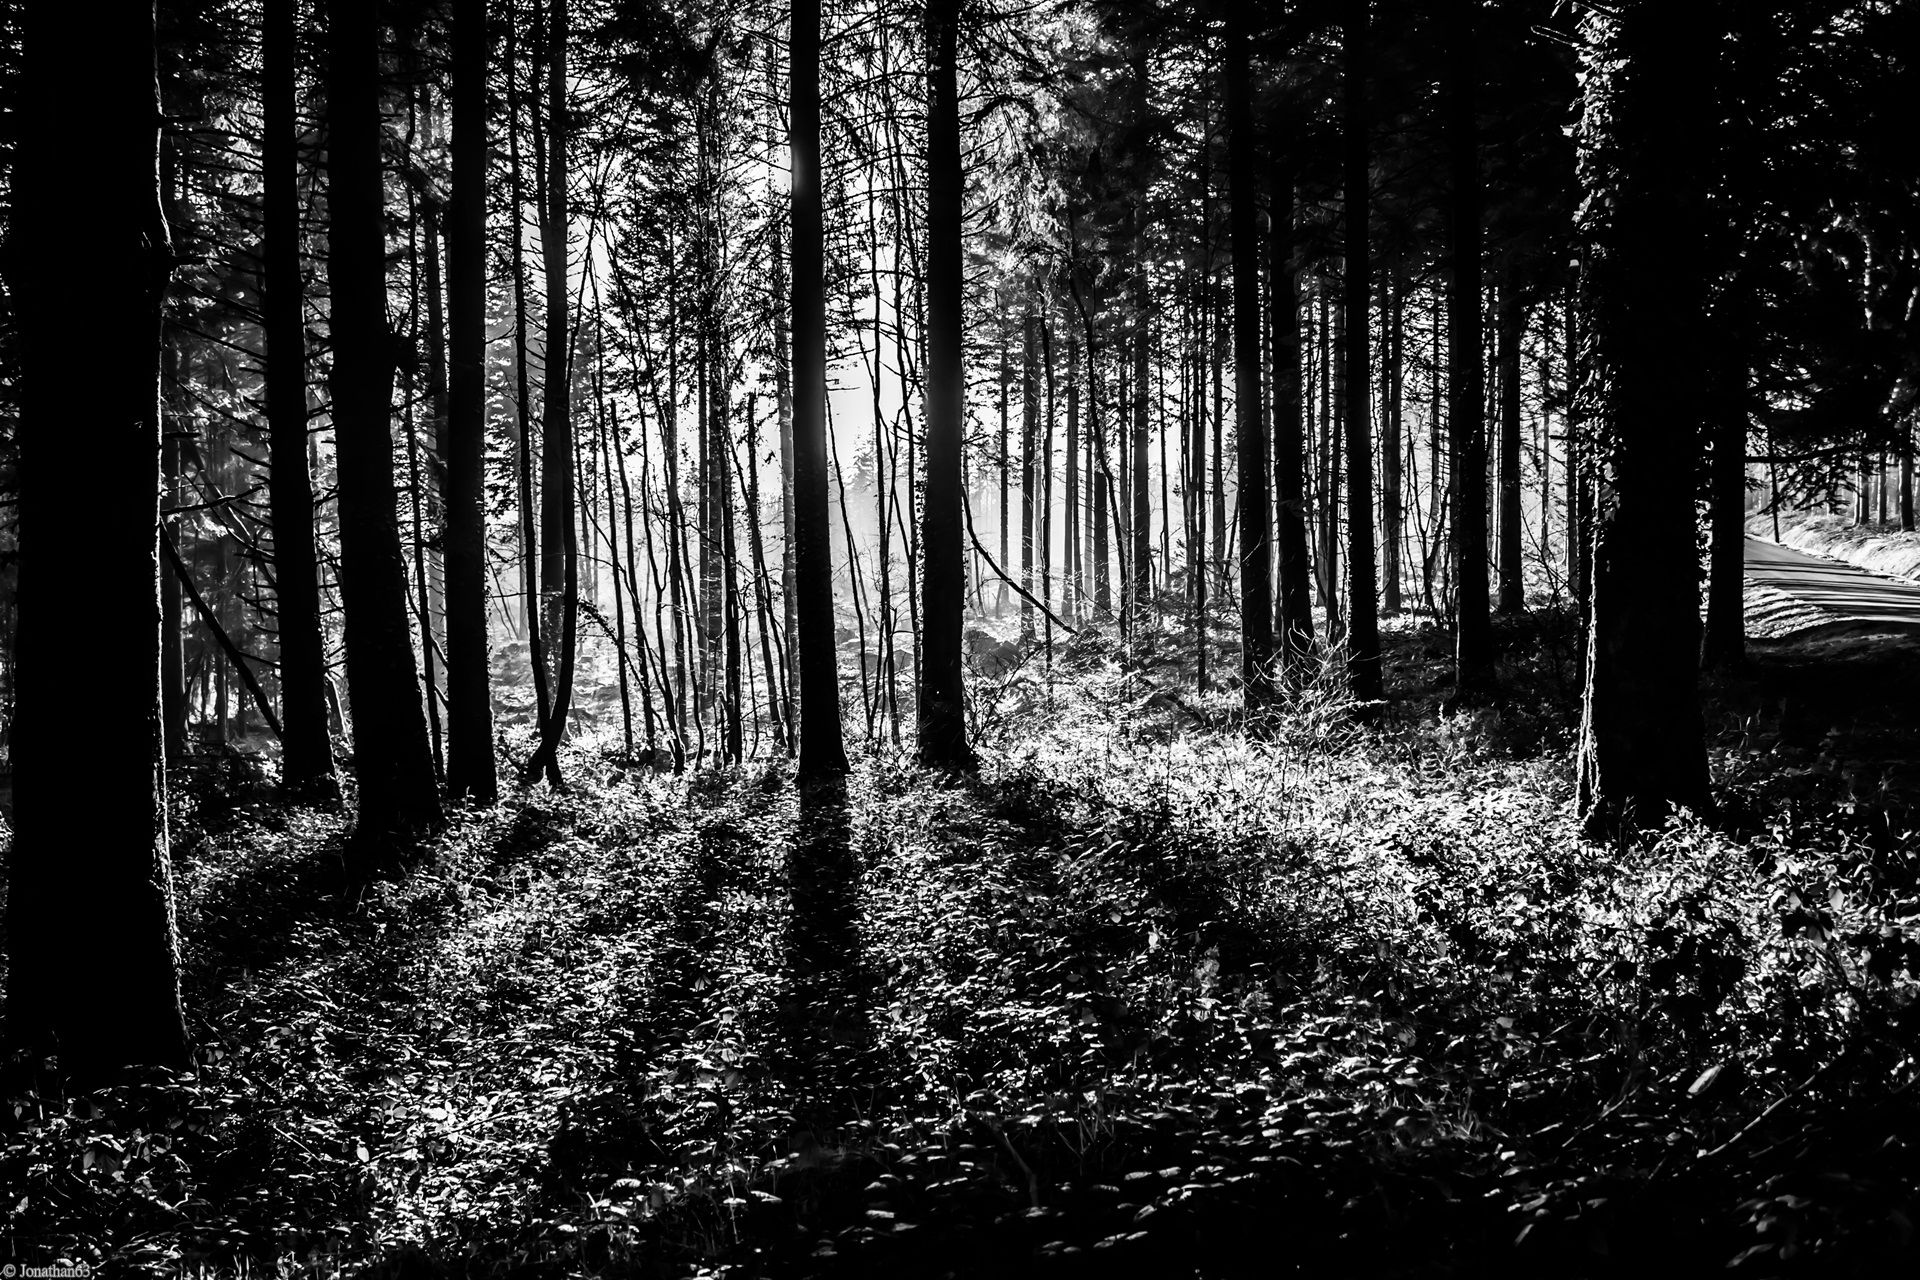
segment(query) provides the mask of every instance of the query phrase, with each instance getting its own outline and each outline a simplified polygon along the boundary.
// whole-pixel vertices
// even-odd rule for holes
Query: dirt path
[[[1745,539],[1748,632],[1757,639],[1778,639],[1812,630],[1882,633],[1920,631],[1920,585],[1875,574],[1856,567],[1750,536]]]

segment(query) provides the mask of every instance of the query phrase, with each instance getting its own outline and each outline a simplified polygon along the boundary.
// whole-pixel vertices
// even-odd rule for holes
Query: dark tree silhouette
[[[578,641],[578,560],[573,431],[570,390],[572,338],[569,319],[566,83],[569,28],[566,0],[551,0],[547,75],[546,170],[542,177],[542,251],[546,298],[546,327],[541,427],[541,580],[544,638],[556,646],[557,662],[550,706],[541,720],[538,746],[522,771],[527,780],[544,773],[551,787],[562,786],[557,750],[567,731]]]
[[[487,557],[484,520],[486,287],[487,76],[490,44],[484,4],[466,4],[452,15],[452,191],[446,220],[450,381],[446,437],[445,536],[448,736],[446,777],[449,794],[486,805],[498,798],[489,682],[486,587]]]
[[[152,4],[121,1],[103,5],[34,4],[23,15],[23,110],[12,190],[38,195],[15,202],[10,284],[19,324],[18,531],[19,603],[11,751],[17,797],[8,863],[6,1031],[13,1047],[58,1051],[64,1071],[82,1085],[100,1082],[133,1065],[183,1066],[186,1062],[162,764],[158,565],[160,311],[174,261],[157,180],[160,120]],[[94,626],[114,640],[113,653],[74,679],[71,595],[77,566],[84,566]],[[85,146],[72,129],[73,68],[84,62],[91,74]],[[87,451],[87,491],[95,509],[75,520],[72,481],[76,448]]]
[[[1270,237],[1271,327],[1273,346],[1273,422],[1277,524],[1278,593],[1276,619],[1283,658],[1290,673],[1299,672],[1314,643],[1310,569],[1308,559],[1305,475],[1306,451],[1301,359],[1299,269],[1295,251],[1296,198],[1291,164],[1282,164],[1274,176]]]
[[[334,353],[329,383],[337,454],[341,593],[358,799],[348,871],[356,879],[389,869],[411,838],[439,827],[441,816],[412,641],[393,477],[391,414],[393,349],[386,308],[379,67],[379,25],[375,0],[330,0],[329,12],[330,69],[328,87],[329,226],[327,268]]]
[[[922,519],[923,571],[922,602],[923,628],[918,708],[918,749],[920,761],[928,766],[969,769],[976,763],[966,739],[962,643],[965,590],[962,524],[962,460],[965,392],[962,345],[962,181],[957,92],[957,0],[931,0],[927,9],[927,42],[929,51],[927,324],[926,477]]]
[[[1369,0],[1347,0],[1343,28],[1344,326],[1346,386],[1344,400],[1347,459],[1347,502],[1349,519],[1347,640],[1349,673],[1355,696],[1366,701],[1381,697],[1382,675],[1378,628],[1377,574],[1374,523],[1371,412],[1371,357],[1369,311],[1372,286],[1369,241],[1369,119],[1367,99]]]
[[[282,782],[291,792],[333,795],[336,786],[327,716],[325,655],[319,610],[319,575],[313,523],[313,488],[309,469],[306,346],[297,155],[295,0],[268,0],[263,7],[263,78],[265,141],[262,158],[264,195],[263,308],[267,355],[266,401],[270,440],[269,493],[273,538],[282,734]]]
[[[1516,614],[1524,609],[1523,569],[1522,482],[1521,344],[1526,314],[1510,269],[1500,284],[1495,320],[1495,358],[1499,421],[1499,439],[1497,461],[1497,610],[1503,614]]]
[[[1233,278],[1233,343],[1239,476],[1240,607],[1242,636],[1242,674],[1248,707],[1255,705],[1273,691],[1273,614],[1271,587],[1271,518],[1266,420],[1262,403],[1259,262],[1261,248],[1258,234],[1248,6],[1236,4],[1228,6],[1225,38],[1230,222]]]
[[[843,776],[848,769],[840,712],[833,602],[826,409],[826,311],[823,215],[820,166],[820,0],[794,0],[791,11],[790,130],[792,219],[794,421],[793,425],[795,580],[798,662],[800,670],[800,746],[798,772],[805,779]]]
[[[1590,832],[1660,823],[1674,805],[1701,811],[1709,805],[1708,774],[1697,682],[1700,625],[1693,508],[1699,431],[1707,406],[1706,317],[1707,189],[1698,149],[1713,135],[1712,70],[1718,53],[1708,8],[1633,1],[1584,20],[1589,51],[1581,130],[1587,383],[1603,472],[1597,523],[1586,693],[1579,749],[1579,806]]]
[[[1446,83],[1445,129],[1450,175],[1450,266],[1447,295],[1450,475],[1456,615],[1455,688],[1463,695],[1482,689],[1492,677],[1493,643],[1489,614],[1485,431],[1481,296],[1482,194],[1477,115],[1479,68],[1476,52],[1475,0],[1453,0],[1446,24]]]

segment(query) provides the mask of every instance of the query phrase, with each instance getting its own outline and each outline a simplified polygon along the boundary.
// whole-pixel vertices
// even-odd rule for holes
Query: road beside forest
[[[1887,632],[1920,631],[1920,584],[1887,577],[1834,560],[1800,551],[1749,535],[1745,541],[1745,574],[1747,586],[1747,629],[1752,638],[1773,640],[1810,631]]]

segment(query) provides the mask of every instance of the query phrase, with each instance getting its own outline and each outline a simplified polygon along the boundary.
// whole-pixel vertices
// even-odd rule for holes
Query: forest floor
[[[1578,696],[1576,630],[1562,612],[1501,623],[1503,699],[1468,711],[1448,708],[1448,634],[1408,620],[1387,629],[1389,703],[1355,707],[1328,676],[1246,734],[1229,691],[1191,694],[1190,635],[1158,634],[1128,653],[1089,632],[975,685],[983,774],[966,783],[917,771],[892,747],[861,755],[846,786],[797,793],[783,762],[680,778],[629,767],[591,741],[566,758],[571,792],[522,791],[489,812],[462,812],[410,880],[342,893],[337,813],[279,807],[257,758],[205,756],[176,787],[176,862],[197,1071],[77,1098],[17,1092],[0,1123],[0,1249],[8,1260],[187,1275],[865,1276],[1690,1274],[1910,1274],[1916,1259],[1920,938],[1913,805],[1920,796],[1920,641],[1805,637],[1758,645],[1750,670],[1708,684],[1708,726],[1723,812],[1620,848],[1575,838],[1567,761]]]

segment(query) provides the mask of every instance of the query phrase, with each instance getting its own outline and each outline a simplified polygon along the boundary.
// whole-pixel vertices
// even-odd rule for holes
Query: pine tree
[[[1706,304],[1707,193],[1697,150],[1713,133],[1711,74],[1719,52],[1710,7],[1634,0],[1586,17],[1587,62],[1581,125],[1586,369],[1603,474],[1597,522],[1588,669],[1579,748],[1579,809],[1592,833],[1660,823],[1675,805],[1701,812],[1709,807],[1708,773],[1697,681],[1700,623],[1695,547],[1694,499],[1699,427],[1707,409]]]
[[[184,1067],[188,1048],[181,1007],[160,724],[160,597],[156,556],[160,443],[160,313],[174,261],[157,182],[160,120],[152,3],[117,0],[97,5],[29,5],[23,25],[23,115],[13,190],[59,195],[20,200],[13,206],[15,253],[9,280],[20,324],[18,542],[19,606],[11,747],[16,803],[8,860],[6,1033],[14,1048],[57,1051],[68,1077],[84,1088],[136,1066]],[[76,566],[83,566],[93,603],[91,625],[114,640],[113,658],[75,670],[69,598]],[[74,145],[72,67],[90,67],[87,145]],[[85,449],[91,511],[75,520],[71,481],[75,449]]]
[[[348,874],[358,878],[393,870],[412,839],[438,828],[441,817],[414,650],[396,508],[391,429],[394,350],[387,317],[379,75],[379,25],[375,0],[330,0],[328,107],[329,168],[327,272],[333,345],[330,391],[338,470],[341,598],[358,796]]]

